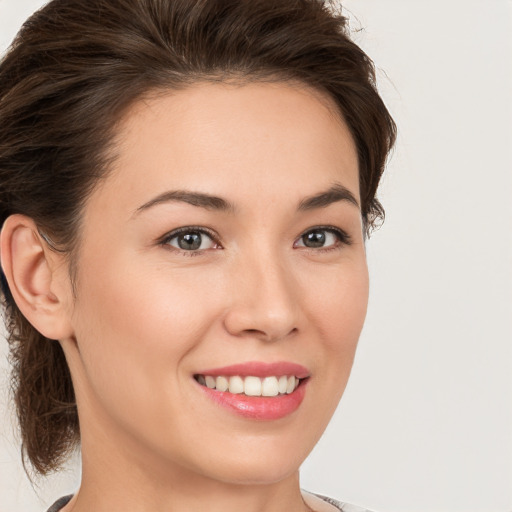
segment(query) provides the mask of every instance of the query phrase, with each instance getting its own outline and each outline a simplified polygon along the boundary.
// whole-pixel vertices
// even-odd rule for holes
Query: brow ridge
[[[164,192],[140,206],[134,213],[137,214],[159,204],[176,201],[177,202],[184,202],[190,205],[216,211],[231,212],[235,211],[235,206],[231,203],[223,198],[205,193],[180,190],[173,190]],[[298,211],[307,211],[320,208],[324,208],[336,202],[343,201],[347,201],[360,209],[358,201],[351,191],[341,184],[336,183],[327,190],[301,200],[298,207]]]
[[[347,188],[339,183],[336,183],[327,190],[306,198],[299,203],[298,210],[301,211],[307,211],[319,208],[324,208],[335,202],[343,201],[347,201],[360,209],[360,206],[358,201],[352,192]]]
[[[222,198],[212,195],[204,193],[181,190],[175,190],[171,191],[167,191],[155,197],[138,208],[135,213],[141,212],[159,204],[176,201],[177,202],[184,202],[192,205],[210,210],[225,211],[232,211],[236,208],[231,203]]]

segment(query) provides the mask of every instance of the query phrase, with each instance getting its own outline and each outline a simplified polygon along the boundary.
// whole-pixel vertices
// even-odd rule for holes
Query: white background
[[[380,89],[401,131],[397,148],[379,194],[387,211],[387,221],[368,243],[371,283],[370,307],[351,380],[334,420],[302,471],[302,487],[384,512],[512,512],[512,28],[512,2],[508,0],[346,0],[355,39],[376,62]],[[1,391],[0,402],[0,466],[0,512],[40,512],[59,495],[75,490],[79,471],[71,469],[56,479],[43,480],[34,491],[23,474],[5,392]],[[43,2],[33,0],[0,0],[0,48],[3,52],[26,16]],[[6,390],[7,364],[2,360],[0,367],[0,389]],[[3,360],[7,343],[1,341],[0,354]]]

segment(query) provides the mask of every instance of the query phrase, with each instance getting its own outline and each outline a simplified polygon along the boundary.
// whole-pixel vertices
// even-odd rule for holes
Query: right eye
[[[196,252],[211,249],[219,248],[219,244],[215,240],[212,234],[203,229],[195,228],[180,228],[179,230],[175,230],[167,235],[162,241],[162,244],[167,245],[182,251],[191,252]]]

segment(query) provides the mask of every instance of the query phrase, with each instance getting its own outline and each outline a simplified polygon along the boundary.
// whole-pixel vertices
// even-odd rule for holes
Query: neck
[[[82,437],[82,481],[80,489],[62,512],[110,512],[120,510],[148,512],[307,512],[311,510],[306,504],[301,494],[298,470],[276,482],[233,482],[218,480],[209,475],[200,474],[175,462],[170,462],[154,455],[139,452],[135,443],[116,437],[116,444],[112,442],[95,435],[94,442],[86,436]],[[85,428],[83,434],[91,431]]]
[[[85,470],[82,484],[78,492],[63,512],[91,512],[110,512],[118,510],[136,510],[142,512],[241,512],[307,512],[311,510],[304,501],[300,490],[298,473],[278,483],[253,485],[231,484],[203,481],[199,482],[197,478],[187,480],[185,475],[179,480],[181,485],[170,478],[167,485],[163,486],[147,480],[149,475],[145,473],[144,478],[116,478],[114,483],[111,479],[97,478],[88,478],[89,472]],[[140,476],[139,472],[133,473]]]

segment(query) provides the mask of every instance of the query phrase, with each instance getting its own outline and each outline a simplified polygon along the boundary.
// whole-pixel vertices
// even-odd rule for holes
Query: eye
[[[350,242],[350,238],[348,234],[339,229],[330,227],[329,228],[319,227],[306,232],[294,243],[294,247],[321,248],[325,249],[329,248],[333,248],[339,245],[348,245]]]
[[[203,228],[195,228],[187,227],[185,228],[181,228],[170,233],[163,239],[161,243],[183,251],[192,252],[205,250],[219,248],[219,245],[214,238],[213,234],[211,234]]]

